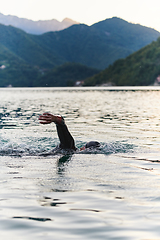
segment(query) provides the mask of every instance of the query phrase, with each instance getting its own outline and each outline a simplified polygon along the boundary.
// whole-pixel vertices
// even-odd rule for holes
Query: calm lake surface
[[[38,240],[105,239],[139,240],[160,239],[160,88],[153,87],[135,88],[28,88],[0,88],[0,214],[0,238],[8,240]],[[70,155],[58,155],[43,157],[38,155],[54,148],[59,142],[54,124],[44,126],[39,124],[38,117],[42,112],[49,112],[63,116],[70,131],[75,138],[76,146],[80,147],[85,143],[94,139],[101,143],[101,149],[96,151],[81,152]]]

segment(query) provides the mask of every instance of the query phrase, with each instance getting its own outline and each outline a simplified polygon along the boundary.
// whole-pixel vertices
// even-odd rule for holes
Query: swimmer
[[[53,122],[56,124],[57,131],[60,142],[59,146],[57,146],[56,151],[58,148],[58,150],[62,149],[74,151],[78,150],[75,146],[75,142],[66,125],[63,117],[61,116],[55,115],[48,113],[43,113],[43,114],[39,116],[40,124],[49,124]],[[82,150],[96,148],[100,147],[100,143],[96,141],[93,141],[89,142],[84,146],[81,148],[79,149]],[[53,149],[52,153],[54,151]]]

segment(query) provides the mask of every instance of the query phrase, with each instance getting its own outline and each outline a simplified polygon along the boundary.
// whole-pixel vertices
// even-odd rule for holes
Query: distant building
[[[154,83],[155,86],[160,85],[160,76],[159,74]]]
[[[5,69],[7,67],[5,65],[1,65],[0,68],[1,69]]]
[[[83,86],[84,82],[85,81],[76,81],[75,84],[76,87]]]
[[[160,83],[160,74],[157,78],[157,82]]]

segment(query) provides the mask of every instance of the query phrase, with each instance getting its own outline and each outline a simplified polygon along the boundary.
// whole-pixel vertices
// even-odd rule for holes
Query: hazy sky
[[[160,0],[0,0],[0,13],[13,15],[34,20],[41,20],[56,19],[60,21],[67,17],[82,23],[85,23],[89,25],[102,20],[116,16],[133,23],[139,23],[142,25],[154,28],[160,32]]]

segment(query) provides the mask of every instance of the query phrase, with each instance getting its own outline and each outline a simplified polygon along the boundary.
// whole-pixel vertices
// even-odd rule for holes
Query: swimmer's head
[[[91,149],[99,148],[100,147],[100,143],[96,141],[92,141],[88,142],[85,146],[80,149],[80,150]]]

